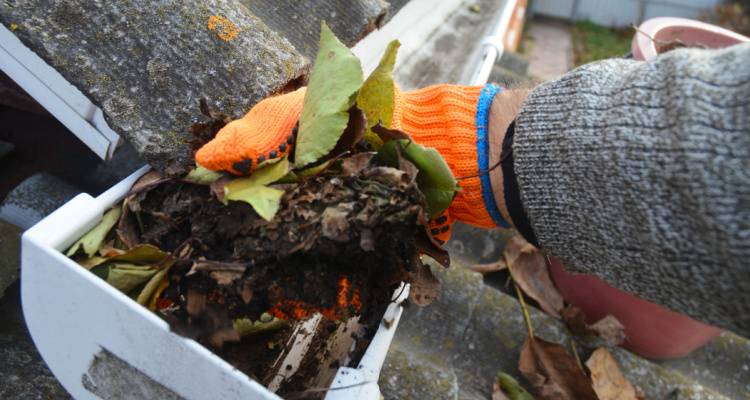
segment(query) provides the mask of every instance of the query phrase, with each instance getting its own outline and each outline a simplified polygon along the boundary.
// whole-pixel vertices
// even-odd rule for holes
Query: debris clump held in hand
[[[446,209],[458,189],[457,182],[438,152],[411,142],[405,133],[387,129],[393,109],[391,75],[398,43],[390,45],[382,63],[368,81],[363,81],[359,60],[323,25],[321,33],[321,53],[312,72],[293,151],[262,161],[248,177],[238,177],[199,166],[177,166],[163,175],[153,171],[140,178],[123,201],[106,214],[102,222],[67,251],[69,257],[167,320],[174,331],[219,349],[223,344],[249,337],[276,338],[266,343],[269,353],[252,359],[278,362],[285,343],[293,343],[274,332],[295,335],[301,321],[324,317],[330,324],[315,323],[328,334],[354,322],[369,329],[377,324],[395,289],[403,282],[415,284],[414,302],[423,306],[438,297],[439,283],[420,259],[426,253],[447,267],[449,256],[429,234],[428,219]],[[209,108],[204,100],[200,110],[209,120],[193,124],[194,150],[211,140],[230,118]],[[265,373],[267,385],[276,375],[257,363],[242,369],[251,374]],[[355,363],[358,356],[349,351],[335,362]],[[308,371],[297,372],[295,376],[318,375],[315,365],[308,365]],[[330,356],[324,341],[310,348]],[[361,354],[367,345],[345,346]],[[331,70],[348,72],[336,76],[333,86]],[[362,339],[361,332],[346,335]],[[236,354],[223,354],[235,361]]]

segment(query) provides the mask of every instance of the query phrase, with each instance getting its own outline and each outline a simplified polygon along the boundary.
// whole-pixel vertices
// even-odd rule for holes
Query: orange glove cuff
[[[462,86],[442,84],[402,93],[396,86],[395,95],[395,104],[392,127],[407,132],[417,143],[437,149],[459,181],[461,187],[449,210],[450,217],[480,227],[488,228],[497,226],[486,209],[482,191],[482,184],[479,177],[477,146],[477,112],[479,99],[484,87],[476,86]]]

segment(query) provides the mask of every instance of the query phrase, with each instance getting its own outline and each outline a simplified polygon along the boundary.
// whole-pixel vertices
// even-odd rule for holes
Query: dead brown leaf
[[[125,201],[130,210],[136,212],[141,211],[140,202],[149,190],[168,180],[169,179],[165,178],[157,171],[152,170],[140,177],[132,187],[126,197]]]
[[[624,327],[613,315],[608,315],[603,318],[589,327],[600,336],[609,346],[615,346],[623,343],[626,338]]]
[[[503,270],[507,268],[507,265],[504,260],[500,260],[491,263],[475,264],[468,267],[473,271],[484,274]]]
[[[218,285],[228,285],[241,277],[247,268],[247,264],[242,263],[220,262],[204,260],[200,260],[193,263],[193,264],[190,270],[186,275],[191,275],[200,272],[207,272],[211,278],[215,280]]]
[[[185,163],[174,160],[175,161],[170,161],[164,170],[165,177],[170,178],[180,178],[186,176],[192,166]]]
[[[252,287],[249,281],[245,281],[243,285],[241,293],[241,297],[243,301],[245,304],[249,304],[253,297],[253,292]]]
[[[560,313],[563,321],[572,333],[578,335],[584,335],[592,333],[590,330],[588,325],[585,320],[585,317],[581,309],[572,305],[567,305]]]
[[[418,174],[420,170],[411,162],[403,157],[399,157],[399,169],[405,172],[410,178],[410,182],[407,184],[410,184],[415,181]]]
[[[593,334],[600,337],[610,346],[615,346],[623,343],[626,338],[624,327],[614,316],[608,315],[595,323],[590,325],[585,321],[585,316],[580,308],[568,304],[561,312],[562,319],[573,334],[582,335]]]
[[[375,251],[376,247],[375,246],[375,241],[372,230],[364,228],[361,232],[360,241],[360,246],[363,250],[368,251]]]
[[[497,261],[489,263],[475,264],[469,267],[472,271],[482,273],[487,273],[504,270],[510,262],[512,266],[521,254],[528,254],[537,253],[538,249],[532,245],[520,236],[516,235],[509,239],[505,246],[503,254],[501,259]]]
[[[207,301],[206,294],[193,290],[189,290],[186,297],[186,309],[189,314],[195,316],[200,315],[205,310]]]
[[[127,252],[125,250],[119,249],[114,247],[111,241],[103,245],[98,249],[99,253],[102,257],[109,258],[124,254]]]
[[[324,211],[321,218],[321,231],[324,236],[335,241],[342,242],[349,240],[347,233],[349,225],[347,218],[350,208],[345,205],[347,204],[340,204],[335,207],[327,207]]]
[[[383,142],[387,142],[393,140],[399,140],[403,139],[408,140],[412,140],[407,134],[402,131],[394,129],[389,129],[380,124],[377,124],[371,128],[372,132],[376,134],[380,137]]]
[[[136,222],[135,217],[129,207],[125,204],[116,229],[116,233],[121,242],[124,244],[127,249],[131,249],[140,243],[140,235],[138,230],[138,226]]]
[[[358,107],[352,107],[349,111],[349,118],[347,126],[330,154],[336,156],[349,151],[354,147],[354,145],[361,141],[364,136],[367,125],[367,120],[364,113]]]
[[[139,192],[145,188],[163,179],[162,175],[157,171],[153,170],[148,172],[139,178],[132,187],[129,194],[133,194]]]
[[[247,268],[248,264],[244,263],[223,262],[204,260],[200,260],[193,263],[191,270],[186,274],[190,275],[196,272],[207,271],[205,272],[222,271],[227,271],[236,272],[242,274]]]
[[[210,184],[210,188],[211,192],[220,202],[224,202],[225,192],[224,187],[233,180],[231,178],[227,177],[223,177]]]
[[[411,281],[411,285],[409,295],[409,299],[418,306],[425,306],[431,303],[440,296],[441,282],[433,275],[429,266],[424,264],[418,267]]]
[[[347,158],[343,159],[341,166],[342,171],[342,175],[352,176],[356,176],[363,170],[369,166],[373,158],[377,153],[371,152],[366,152],[362,153],[359,153]]]
[[[519,370],[530,383],[538,398],[546,400],[597,400],[597,396],[593,389],[591,381],[581,370],[574,359],[558,344],[547,342],[536,337],[527,337],[522,349],[518,366]]]
[[[509,262],[513,266],[520,255],[539,253],[538,249],[524,239],[519,235],[515,235],[509,239],[505,246],[503,254],[501,259],[497,261],[489,263],[475,264],[469,267],[472,271],[483,273],[489,273],[506,269]]]
[[[208,118],[207,121],[198,122],[193,124],[190,129],[193,136],[193,138],[190,142],[192,150],[196,151],[201,148],[204,144],[213,139],[220,129],[230,122],[231,118],[226,114],[217,111],[212,109],[205,98],[201,98],[199,102],[200,112]]]
[[[540,251],[520,237],[516,236],[510,240],[506,247],[504,254],[505,262],[512,267],[512,277],[525,294],[537,301],[542,309],[553,317],[560,318],[559,312],[564,306],[564,301],[551,279],[548,271],[546,258]]]
[[[415,243],[420,253],[427,255],[447,269],[450,265],[450,256],[447,250],[444,249],[434,238],[430,233],[427,225],[424,225],[424,229],[420,229],[415,238]]]
[[[211,278],[215,280],[218,285],[228,285],[230,284],[242,276],[242,274],[234,271],[214,271],[209,274]]]
[[[503,255],[505,262],[512,265],[521,254],[527,254],[531,253],[538,252],[537,248],[528,242],[522,237],[519,235],[511,237],[508,241],[505,246]]]
[[[617,362],[611,354],[606,348],[597,348],[585,364],[591,372],[591,379],[593,383],[593,388],[600,400],[635,400],[639,399],[638,393],[635,387],[625,378],[620,369]]]

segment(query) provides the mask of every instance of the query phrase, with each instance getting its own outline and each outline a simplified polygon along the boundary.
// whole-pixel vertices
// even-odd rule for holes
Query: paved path
[[[531,50],[528,74],[534,77],[545,81],[556,78],[571,69],[573,65],[573,59],[572,44],[570,30],[570,25],[561,21],[540,18],[529,21],[529,28],[526,34],[533,38],[533,45]]]

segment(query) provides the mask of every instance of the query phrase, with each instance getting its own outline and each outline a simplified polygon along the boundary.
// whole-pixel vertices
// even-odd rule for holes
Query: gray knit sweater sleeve
[[[517,119],[514,146],[515,166],[522,204],[542,248],[563,261],[568,270],[597,275],[617,287],[701,320],[750,336],[750,43],[715,51],[691,49],[674,50],[648,63],[629,60],[609,60],[585,65],[536,88],[526,100]]]

